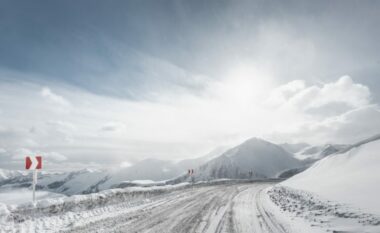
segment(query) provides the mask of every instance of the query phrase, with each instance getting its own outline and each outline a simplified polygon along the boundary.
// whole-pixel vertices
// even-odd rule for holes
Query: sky
[[[89,167],[117,167],[149,158],[176,160],[201,156],[221,146],[234,146],[251,137],[259,137],[277,143],[289,143],[306,142],[313,145],[328,143],[352,143],[380,132],[380,42],[380,1],[179,1],[154,0],[134,1],[91,1],[87,0],[65,1],[0,1],[0,168],[23,169],[24,155],[39,154],[44,156],[47,169],[73,169]]]

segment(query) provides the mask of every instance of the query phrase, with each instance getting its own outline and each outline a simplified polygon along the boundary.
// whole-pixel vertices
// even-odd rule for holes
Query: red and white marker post
[[[35,204],[36,199],[35,196],[35,189],[37,182],[37,171],[41,169],[42,169],[42,157],[40,156],[27,156],[25,159],[25,169],[28,170],[33,170],[33,181],[32,185],[33,191],[33,203]]]

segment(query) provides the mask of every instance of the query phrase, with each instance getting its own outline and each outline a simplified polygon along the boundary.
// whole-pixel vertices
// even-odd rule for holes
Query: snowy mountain
[[[52,173],[39,173],[38,178],[37,189],[41,189],[69,195],[81,193],[88,193],[94,191],[99,191],[94,188],[94,186],[103,180],[107,178],[107,172],[99,170],[89,169],[80,170],[72,172]],[[0,181],[0,187],[15,188],[21,188],[30,187],[32,182],[32,172],[26,172],[25,174],[19,175]]]
[[[56,173],[51,173],[43,171],[38,173],[38,180],[37,189],[69,195],[87,193],[91,193],[115,187],[128,186],[138,186],[166,184],[158,181],[165,181],[186,173],[187,169],[197,167],[215,157],[221,151],[226,151],[222,148],[218,148],[203,156],[197,158],[184,160],[176,162],[166,160],[150,159],[146,159],[136,163],[129,167],[112,170],[107,170],[85,169],[77,171]],[[32,173],[25,171],[13,171],[0,169],[0,188],[4,187],[9,188],[30,188],[32,181]],[[136,182],[136,180],[150,181],[149,183],[139,184],[142,182]]]
[[[279,178],[288,178],[305,170],[321,159],[336,153],[340,153],[350,147],[350,145],[330,144],[326,144],[322,146],[311,146],[309,145],[305,147],[297,152],[293,153],[295,159],[300,160],[303,165],[299,167],[287,170],[278,175]],[[297,151],[300,147],[294,147],[293,144],[282,144],[282,147],[288,148],[288,150],[293,148],[293,151]],[[306,144],[299,144],[302,145],[308,145]]]
[[[333,144],[325,144],[327,145],[317,146],[309,146],[294,154],[296,159],[302,160],[307,163],[312,163],[323,158],[332,154],[337,153],[346,149],[350,147],[349,145]]]
[[[38,178],[37,189],[69,195],[87,193],[91,193],[119,186],[120,184],[128,181],[141,180],[157,180],[157,178],[164,180],[177,176],[184,172],[175,166],[171,162],[158,160],[148,159],[150,160],[144,160],[130,167],[110,171],[109,170],[84,169],[79,171],[56,173],[39,173]],[[0,187],[13,188],[26,188],[31,186],[32,180],[32,173],[24,173],[0,181]]]
[[[0,182],[4,180],[19,176],[26,175],[26,172],[14,170],[0,169]]]
[[[168,183],[177,183],[191,180],[187,173],[187,169],[194,169],[195,173],[192,178],[197,181],[209,180],[223,178],[229,178],[233,179],[244,178],[273,178],[277,177],[286,178],[291,176],[304,170],[311,164],[317,160],[326,156],[343,150],[348,148],[347,146],[335,145],[328,145],[324,147],[311,147],[305,144],[298,144],[296,145],[288,144],[280,146],[258,138],[253,138],[231,149],[219,148],[204,156],[193,159],[188,159],[177,162],[154,159],[145,159],[129,167],[112,170],[103,170],[87,169],[71,172],[53,173],[39,172],[38,185],[38,189],[70,195],[84,193],[91,193],[115,187],[122,187],[139,185],[134,180],[149,180],[149,184],[156,185],[162,185]],[[30,187],[32,179],[30,172],[21,172],[0,170],[0,187],[6,187],[21,188]],[[294,150],[302,150],[295,155],[282,148],[285,147]],[[296,159],[296,157],[305,156],[303,161]]]
[[[194,178],[197,180],[208,180],[222,178],[271,178],[276,177],[282,172],[286,170],[302,167],[301,162],[293,158],[293,155],[283,149],[282,147],[260,139],[253,138],[232,149],[219,148],[202,157],[191,159],[183,160],[176,163],[171,161],[152,159],[143,160],[129,167],[110,171],[103,170],[87,169],[71,172],[50,174],[50,173],[39,174],[38,185],[38,189],[70,195],[84,193],[90,193],[115,187],[123,187],[136,185],[135,180],[168,181],[161,183],[151,183],[154,184],[177,183],[190,180],[186,172],[190,168],[195,170]],[[0,187],[4,186],[17,188],[24,187],[30,187],[32,179],[31,173],[25,173],[0,181]],[[179,179],[172,179],[176,177]]]
[[[195,170],[195,180],[206,180],[222,178],[273,178],[283,171],[286,170],[302,166],[301,162],[293,157],[293,155],[283,149],[282,147],[261,139],[256,138],[252,138],[237,146],[227,151],[220,156],[206,163]]]
[[[184,172],[185,171],[177,167],[173,162],[169,161],[153,159],[146,159],[137,163],[130,167],[109,172],[107,180],[101,184],[99,184],[99,189],[102,190],[112,187],[118,186],[119,184],[127,181],[131,182],[135,180],[148,180],[155,181],[166,180],[175,177]]]
[[[341,153],[331,155],[315,163],[312,167],[282,183],[281,185],[310,192],[331,200],[345,203],[368,210],[376,214],[380,214],[379,208],[380,204],[380,189],[378,185],[380,182],[380,158],[379,154],[380,148],[380,135],[376,136],[355,144],[351,146]]]

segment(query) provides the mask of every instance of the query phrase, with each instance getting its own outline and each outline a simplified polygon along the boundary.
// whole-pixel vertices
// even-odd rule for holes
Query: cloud
[[[126,168],[132,166],[132,164],[128,161],[124,161],[120,163],[120,167],[122,168]]]
[[[288,134],[289,137],[296,138],[299,140],[307,140],[316,143],[354,143],[367,138],[370,136],[380,133],[380,109],[378,105],[369,105],[346,112],[340,115],[328,118],[320,122],[316,122],[305,124],[298,128],[296,132]]]
[[[49,87],[43,87],[40,93],[42,97],[43,97],[50,102],[54,104],[56,104],[64,106],[68,106],[70,105],[69,101],[67,101],[64,97],[57,94],[53,92],[52,91]]]
[[[273,117],[274,124],[272,127],[276,129],[269,133],[269,137],[279,141],[286,142],[292,141],[301,142],[305,141],[312,144],[335,143],[352,143],[370,136],[374,134],[380,133],[379,108],[377,104],[372,103],[372,96],[370,90],[367,86],[355,82],[348,76],[343,76],[335,81],[317,85],[307,85],[305,81],[299,80],[293,81],[275,88],[270,94],[265,103],[269,110],[272,110],[272,114],[280,117]]]
[[[44,156],[47,159],[52,160],[58,162],[66,161],[67,159],[67,157],[66,156],[61,154],[57,152],[51,152],[41,153],[43,152],[39,153]]]
[[[290,82],[274,89],[269,97],[266,102],[266,104],[271,105],[276,107],[284,104],[301,91],[305,89],[306,85],[304,80],[294,80]]]
[[[19,148],[15,150],[9,153],[12,154],[12,159],[15,160],[24,160],[26,156],[31,156],[35,154],[34,152],[26,148]]]
[[[107,122],[107,123],[103,125],[100,129],[101,131],[105,131],[105,132],[109,131],[109,132],[113,131],[117,131],[122,130],[125,128],[125,124],[124,124],[120,122]]]
[[[370,104],[371,100],[371,94],[369,88],[359,83],[354,83],[352,79],[348,76],[343,76],[335,82],[322,84],[321,86],[316,85],[308,86],[305,85],[305,81],[299,80],[293,81],[277,88],[272,93],[266,103],[272,106],[283,108],[287,110],[294,109],[298,110],[310,115],[317,115],[330,116],[336,114],[340,114],[350,110]]]
[[[15,150],[14,150],[11,152],[10,153],[13,160],[24,160],[26,156],[33,156],[38,155],[43,156],[43,158],[51,161],[52,162],[59,162],[67,160],[67,157],[57,152],[51,151],[47,152],[39,150],[33,150],[26,148],[19,148]]]

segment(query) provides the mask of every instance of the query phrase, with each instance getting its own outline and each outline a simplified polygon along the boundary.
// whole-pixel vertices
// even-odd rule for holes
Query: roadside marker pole
[[[36,197],[35,193],[37,181],[37,173],[39,169],[42,169],[42,157],[40,156],[27,156],[25,159],[25,169],[29,170],[33,170],[32,177],[32,181],[33,197],[32,195],[33,201],[33,205],[37,204],[36,203]]]
[[[194,179],[193,175],[194,173],[194,169],[188,169],[188,176],[190,177],[192,186],[192,189],[194,189]]]
[[[33,185],[32,183],[33,189],[33,204],[35,205],[36,203],[35,192],[37,181],[37,169],[34,169],[33,172]]]

